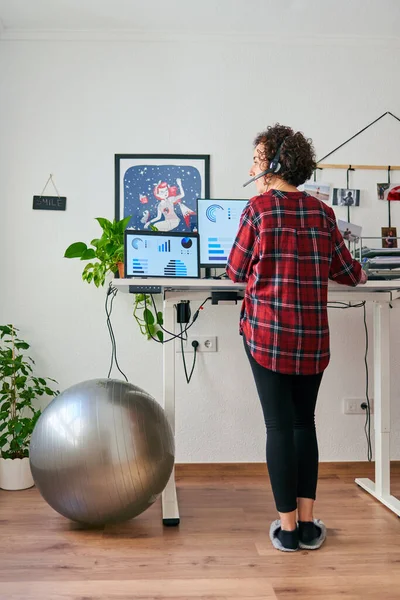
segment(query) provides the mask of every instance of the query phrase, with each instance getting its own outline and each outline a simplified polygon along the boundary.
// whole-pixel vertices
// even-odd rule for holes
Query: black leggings
[[[262,407],[267,433],[266,455],[268,469],[277,510],[282,513],[294,511],[297,507],[297,498],[310,498],[315,500],[318,475],[318,447],[315,426],[315,409],[318,392],[323,373],[312,375],[290,375],[274,372],[260,365],[252,356],[244,338],[245,351],[249,359]]]

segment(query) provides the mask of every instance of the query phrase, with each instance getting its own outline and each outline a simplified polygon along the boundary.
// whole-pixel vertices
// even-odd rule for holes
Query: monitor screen
[[[177,232],[167,233],[142,231],[127,229],[125,233],[125,277],[151,277],[198,278],[200,274],[199,269],[199,250],[198,245],[199,239],[196,233]]]
[[[200,238],[200,267],[225,267],[238,230],[241,215],[249,200],[237,199],[199,199],[197,201],[198,231]]]

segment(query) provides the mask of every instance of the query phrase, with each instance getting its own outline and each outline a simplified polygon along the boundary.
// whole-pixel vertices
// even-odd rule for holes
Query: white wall
[[[398,47],[331,40],[325,44],[299,40],[293,45],[223,39],[219,41],[198,38],[191,41],[87,41],[4,41],[0,43],[0,235],[1,294],[0,323],[13,322],[31,343],[39,372],[57,378],[62,389],[81,380],[107,376],[111,348],[104,313],[105,292],[81,282],[82,263],[63,259],[64,250],[72,241],[93,239],[98,232],[95,216],[114,217],[114,153],[206,153],[211,155],[211,192],[214,197],[244,197],[242,184],[248,177],[254,134],[275,121],[297,127],[313,138],[320,157],[388,109],[400,116],[400,84],[396,76],[399,57]],[[219,353],[200,357],[191,385],[185,383],[181,364],[177,362],[177,462],[264,461],[264,425],[251,375],[238,334],[238,307],[206,307],[192,332],[218,335]],[[364,417],[342,415],[342,397],[363,397],[365,386],[363,358],[364,341],[362,309],[331,312],[332,360],[323,381],[317,410],[321,461],[365,460]],[[131,380],[161,400],[161,347],[143,339],[132,316],[132,297],[118,294],[113,317],[121,365]],[[400,123],[388,117],[329,159],[337,163],[399,164]],[[386,206],[375,199],[376,180],[386,180],[386,173],[355,172],[350,183],[363,190],[362,207],[353,213],[353,221],[363,224],[366,235],[379,235],[381,225],[386,225]],[[400,458],[400,376],[398,367],[400,348],[400,311],[392,311],[393,458]],[[62,195],[68,196],[66,213],[32,211],[32,195],[40,193],[50,172]],[[322,176],[339,186],[346,186],[345,171],[335,171]],[[393,224],[400,229],[400,205],[393,206]],[[339,207],[336,214],[345,219],[346,209]]]

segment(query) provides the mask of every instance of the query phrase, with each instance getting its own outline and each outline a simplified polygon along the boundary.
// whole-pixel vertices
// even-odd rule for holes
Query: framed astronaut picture
[[[210,155],[167,155],[145,154],[115,154],[115,218],[118,220],[130,215],[131,219],[127,227],[138,230],[156,230],[162,232],[168,232],[197,231],[197,219],[196,208],[197,198],[210,197]]]

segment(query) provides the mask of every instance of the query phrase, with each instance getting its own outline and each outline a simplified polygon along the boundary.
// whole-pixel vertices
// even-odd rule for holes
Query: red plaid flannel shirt
[[[360,281],[362,269],[360,264],[352,258],[337,227],[335,214],[329,206],[303,192],[284,192],[273,190],[252,198],[242,214],[238,233],[230,254],[226,270],[229,278],[235,282],[247,282],[240,318],[240,333],[244,335],[253,356],[258,363],[267,368],[281,373],[307,375],[322,372],[327,366],[330,358],[328,316],[327,311],[328,279],[350,286],[356,286]]]

